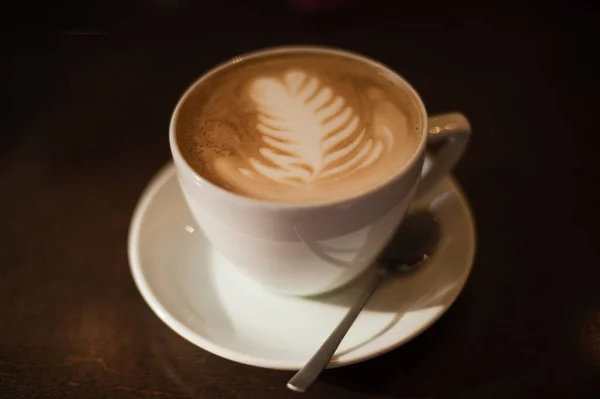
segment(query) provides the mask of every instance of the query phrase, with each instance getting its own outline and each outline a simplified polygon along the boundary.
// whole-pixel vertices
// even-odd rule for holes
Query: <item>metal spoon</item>
[[[396,232],[388,245],[377,260],[377,270],[372,279],[350,308],[342,320],[313,356],[287,383],[287,387],[292,391],[301,392],[308,390],[328,364],[339,345],[360,312],[385,277],[396,275],[406,275],[416,270],[428,260],[439,239],[440,229],[433,215],[425,210],[407,215],[401,226]]]

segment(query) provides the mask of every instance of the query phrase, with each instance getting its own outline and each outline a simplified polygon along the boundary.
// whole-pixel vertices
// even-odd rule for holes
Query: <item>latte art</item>
[[[280,79],[269,77],[258,78],[251,84],[250,95],[257,105],[258,116],[257,129],[261,134],[265,146],[259,149],[262,159],[248,158],[252,169],[240,168],[240,172],[251,178],[256,178],[256,173],[283,184],[293,185],[306,184],[320,180],[341,178],[376,161],[393,142],[393,137],[387,126],[381,126],[379,135],[367,138],[365,134],[368,127],[361,126],[360,118],[341,96],[335,94],[330,87],[322,86],[318,79],[300,70],[290,70]]]
[[[205,85],[201,85],[181,110],[178,137],[179,145],[186,160],[203,177],[227,190],[251,197],[284,202],[320,202],[356,195],[381,183],[395,174],[410,158],[416,149],[420,132],[419,118],[411,99],[388,80],[383,71],[336,55],[306,55],[274,56],[263,60],[243,61],[208,79]]]

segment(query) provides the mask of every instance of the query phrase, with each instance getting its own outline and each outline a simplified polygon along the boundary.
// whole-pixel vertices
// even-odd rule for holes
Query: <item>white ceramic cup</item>
[[[179,181],[188,204],[198,224],[212,244],[244,273],[267,288],[286,294],[307,296],[323,293],[348,283],[367,269],[387,243],[402,220],[411,201],[434,187],[453,167],[463,153],[471,130],[467,119],[460,113],[445,114],[427,118],[425,107],[415,90],[401,77],[376,61],[351,52],[328,48],[291,46],[263,50],[240,56],[216,67],[202,76],[187,89],[174,110],[170,126],[170,145]],[[194,90],[216,72],[248,59],[298,51],[304,52],[333,54],[388,70],[396,80],[399,89],[412,94],[421,117],[423,129],[417,151],[412,158],[391,180],[358,196],[323,204],[292,205],[249,198],[228,191],[213,184],[194,171],[185,161],[177,145],[176,130],[180,109]],[[428,171],[422,171],[427,143],[442,140],[442,146]]]

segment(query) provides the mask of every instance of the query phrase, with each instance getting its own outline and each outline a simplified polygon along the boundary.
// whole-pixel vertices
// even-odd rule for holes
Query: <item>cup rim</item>
[[[171,151],[173,158],[177,158],[182,162],[176,162],[176,169],[184,168],[186,173],[192,176],[203,188],[208,189],[224,199],[235,202],[242,206],[269,209],[294,210],[314,209],[340,206],[372,194],[388,187],[405,176],[407,171],[411,169],[420,159],[427,141],[428,119],[425,106],[419,94],[405,78],[388,66],[371,58],[353,51],[333,47],[314,45],[288,45],[264,48],[240,54],[218,64],[201,75],[186,88],[180,97],[172,113],[169,128],[169,139]],[[403,86],[414,99],[420,113],[422,129],[417,147],[410,159],[397,172],[374,187],[354,195],[327,201],[302,203],[280,202],[249,197],[226,190],[204,178],[192,168],[182,154],[176,139],[176,125],[181,108],[196,88],[212,75],[239,62],[275,54],[295,53],[293,52],[307,52],[321,54],[332,54],[358,61],[386,71]]]

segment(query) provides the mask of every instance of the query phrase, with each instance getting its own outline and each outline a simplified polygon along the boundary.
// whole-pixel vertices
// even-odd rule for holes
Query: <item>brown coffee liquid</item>
[[[397,174],[416,152],[422,129],[422,118],[416,100],[397,77],[386,69],[334,53],[293,51],[289,53],[278,53],[242,60],[220,69],[201,80],[193,89],[182,105],[176,118],[176,135],[179,148],[188,164],[200,175],[215,185],[240,195],[277,202],[306,203],[328,202],[358,195],[381,184]]]

